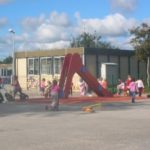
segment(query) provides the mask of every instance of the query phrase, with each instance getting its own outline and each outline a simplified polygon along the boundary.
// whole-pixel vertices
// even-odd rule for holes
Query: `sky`
[[[12,55],[14,49],[16,51],[24,51],[50,49],[55,49],[66,48],[70,47],[70,41],[74,38],[78,37],[81,33],[86,32],[97,36],[101,35],[103,41],[110,42],[112,45],[121,49],[127,49],[132,50],[133,48],[130,44],[131,36],[129,30],[140,25],[142,22],[146,23],[150,26],[150,0],[0,0],[0,59],[4,59],[8,56]],[[15,33],[9,32],[11,28]],[[13,40],[15,44],[15,48],[13,49]]]

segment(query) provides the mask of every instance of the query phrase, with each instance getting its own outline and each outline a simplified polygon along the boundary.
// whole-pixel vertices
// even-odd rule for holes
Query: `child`
[[[40,84],[40,91],[42,92],[41,95],[44,96],[45,84],[45,80],[46,82],[45,78],[43,78]]]
[[[108,83],[106,79],[103,79],[102,84],[101,82],[101,86],[105,89],[109,88],[108,87]]]
[[[119,78],[118,82],[119,82],[117,86],[117,95],[119,95],[123,92],[121,91],[124,91],[125,87],[125,83],[121,80]]]
[[[86,95],[86,85],[85,81],[81,78],[79,82],[80,90],[80,95],[82,96]]]
[[[130,95],[132,99],[132,103],[135,103],[135,99],[137,88],[137,86],[134,78],[132,78],[132,79],[128,87],[128,88],[130,91]]]
[[[51,82],[49,81],[47,81],[47,86],[45,87],[44,94],[45,98],[50,97]]]
[[[103,79],[102,77],[101,77],[97,79],[98,83],[101,85],[102,85]]]
[[[51,99],[52,101],[50,106],[51,110],[56,111],[58,111],[59,107],[59,94],[60,88],[57,83],[57,80],[53,80],[51,88]],[[48,110],[48,106],[46,106],[45,109]]]
[[[127,79],[125,82],[125,89],[124,90],[127,96],[130,94],[129,84],[132,82],[132,78],[130,74],[129,76],[128,74]]]

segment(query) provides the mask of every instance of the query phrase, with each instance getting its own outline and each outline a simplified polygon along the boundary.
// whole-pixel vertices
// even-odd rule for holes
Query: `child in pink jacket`
[[[131,98],[132,103],[135,103],[135,98],[137,89],[137,85],[134,78],[132,78],[131,82],[130,82],[128,87],[130,91],[130,95],[132,99]]]
[[[51,88],[50,92],[51,90],[51,102],[52,100],[50,107],[50,109],[54,111],[58,111],[59,107],[59,94],[60,88],[58,84],[57,85],[57,80],[53,80]],[[45,108],[47,111],[48,107],[48,106],[46,106]]]

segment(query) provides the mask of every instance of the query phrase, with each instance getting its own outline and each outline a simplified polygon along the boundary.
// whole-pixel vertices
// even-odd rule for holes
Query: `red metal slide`
[[[75,53],[76,54],[67,54],[65,57],[63,66],[60,79],[59,85],[62,90],[63,97],[67,98],[69,94],[72,82],[73,75],[76,73],[87,83],[91,90],[92,90],[99,96],[113,96],[112,93],[111,93],[105,89],[98,83],[97,79],[93,76],[92,75],[86,68],[82,63],[82,62],[81,58],[79,54]]]

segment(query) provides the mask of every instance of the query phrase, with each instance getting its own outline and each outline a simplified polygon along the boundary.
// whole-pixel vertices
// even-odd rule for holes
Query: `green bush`
[[[146,84],[145,87],[144,92],[146,93],[150,93],[150,86],[149,88]]]

